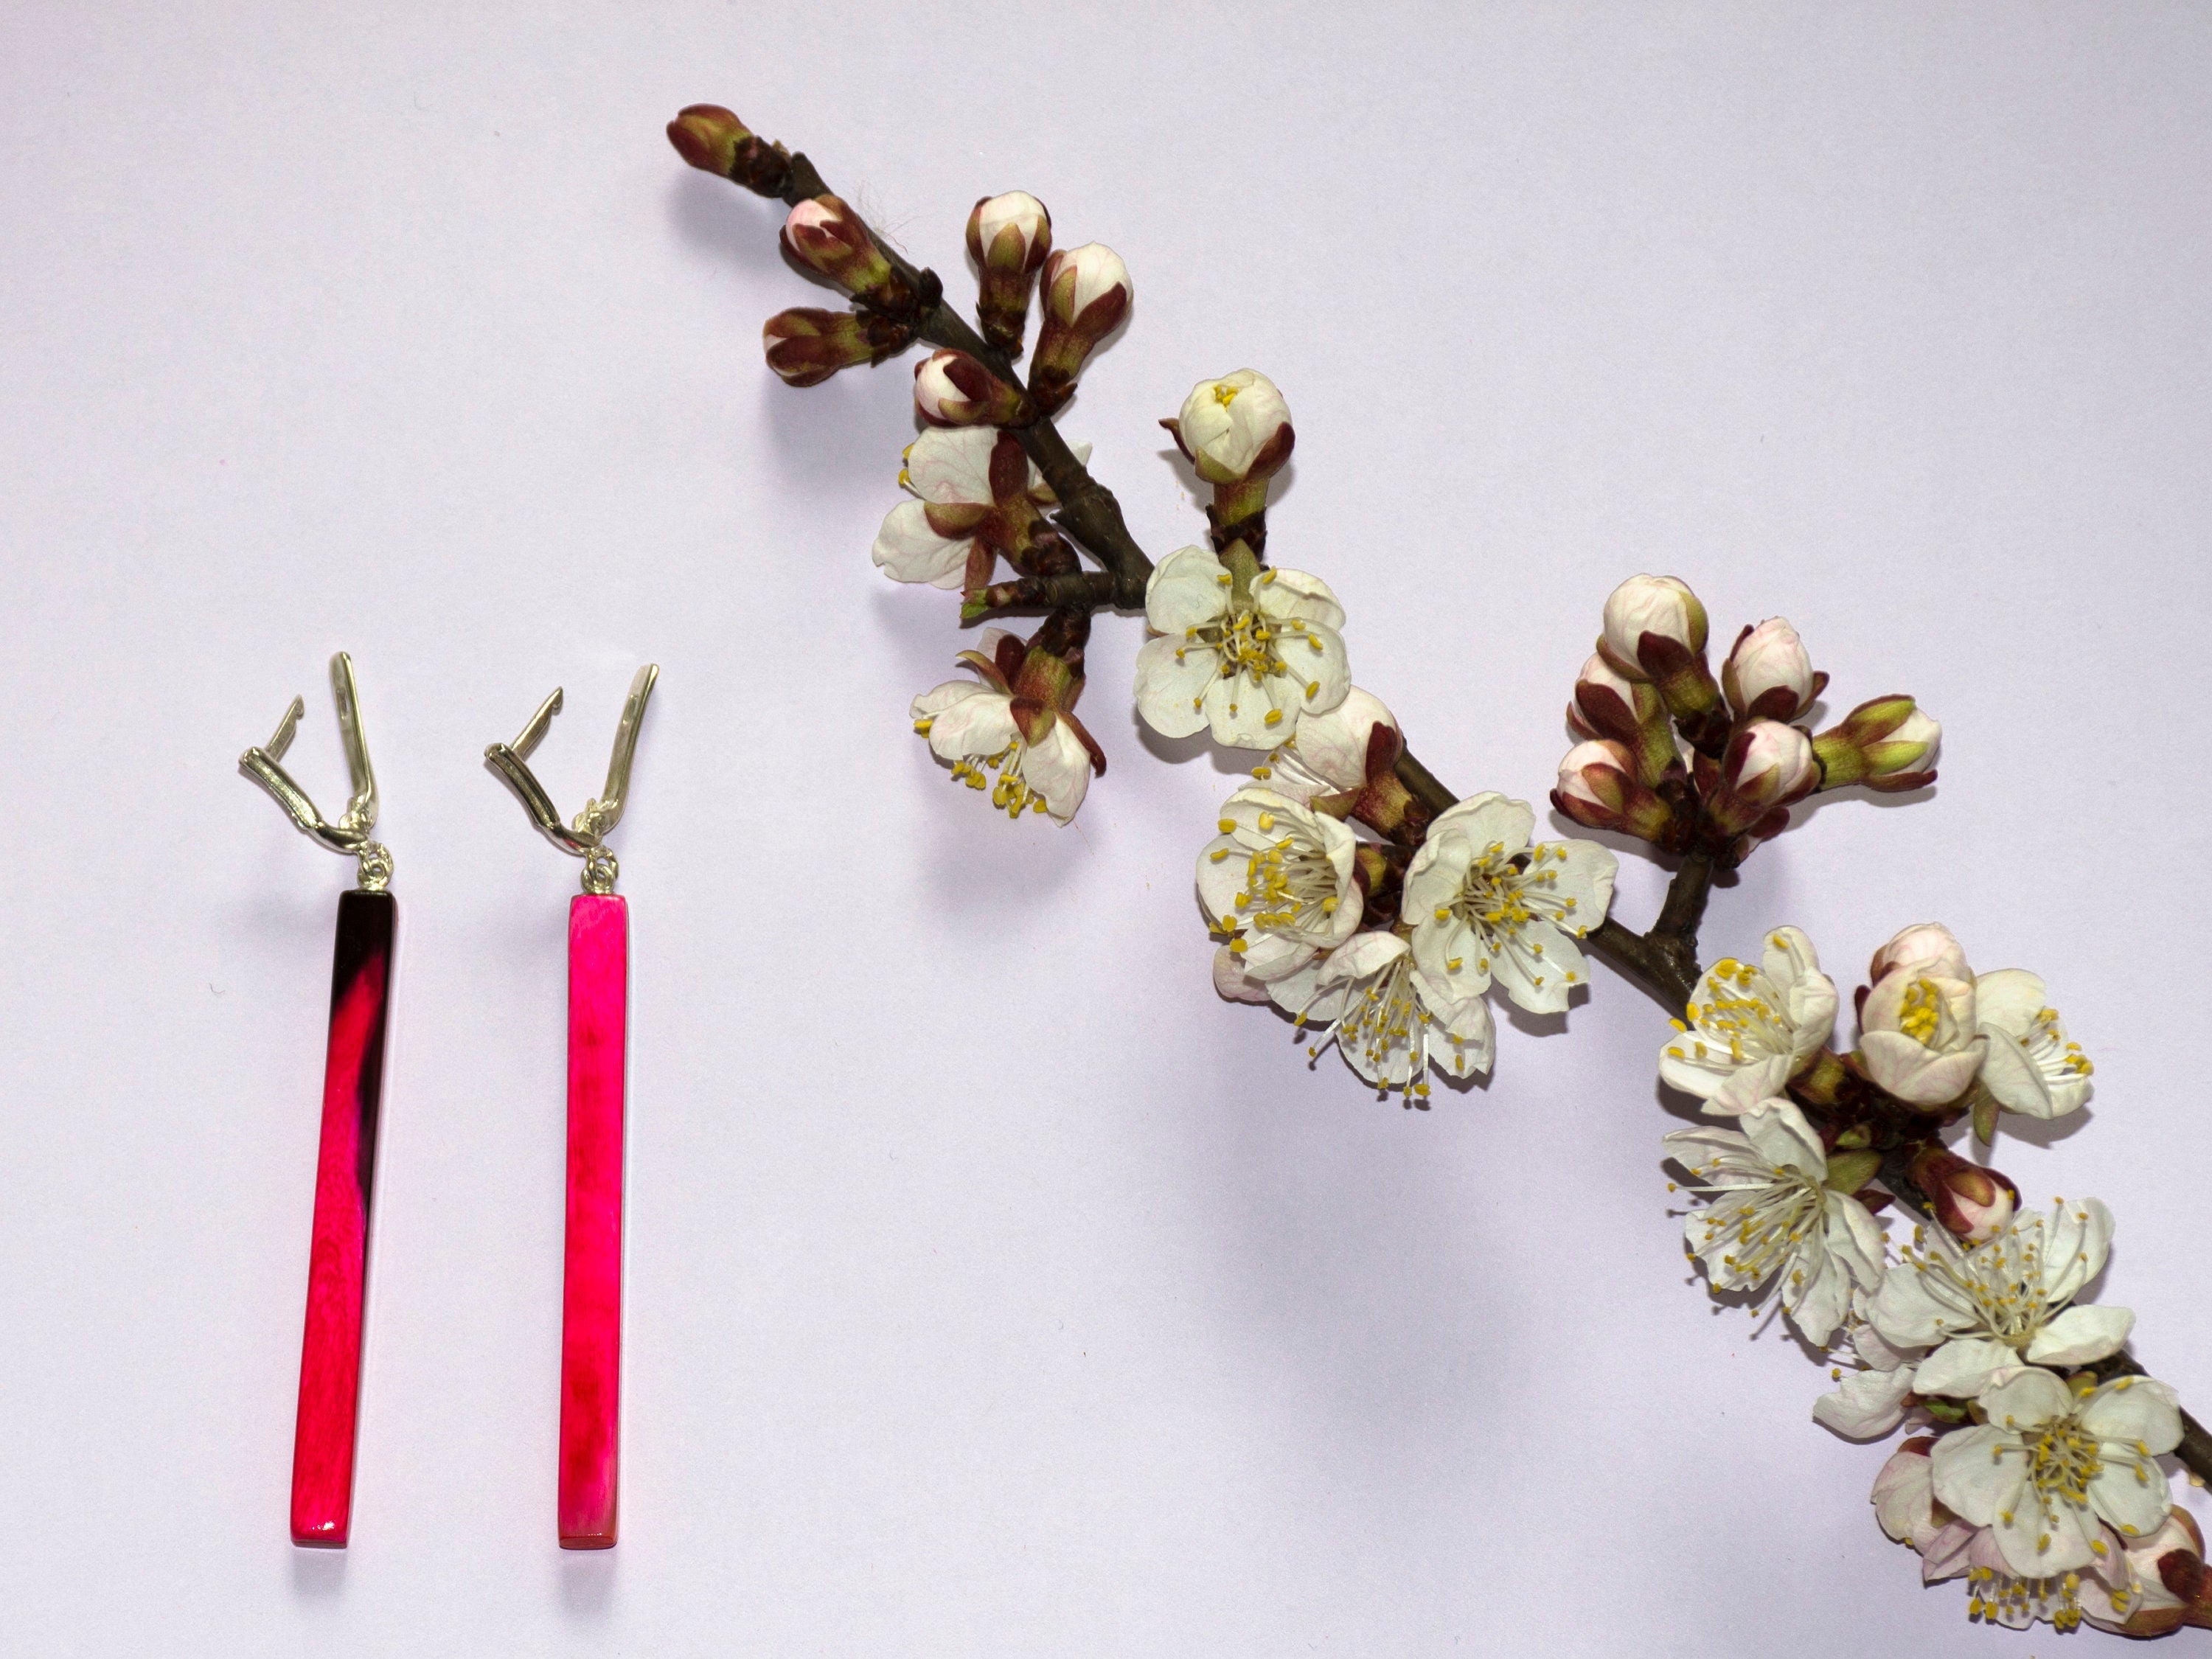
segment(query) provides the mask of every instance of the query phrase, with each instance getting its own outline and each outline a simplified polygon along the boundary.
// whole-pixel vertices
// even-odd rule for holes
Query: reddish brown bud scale
[[[720,106],[702,104],[687,106],[666,127],[669,140],[688,165],[728,179],[762,195],[780,197],[790,179],[789,157],[780,147],[768,143],[750,131],[733,112]]]
[[[1972,1163],[1932,1143],[1913,1155],[1907,1166],[1911,1178],[1927,1200],[1931,1213],[1947,1230],[1969,1243],[1979,1243],[2002,1229],[2017,1210],[2020,1195],[2016,1185],[1997,1170]]]
[[[879,362],[909,343],[914,333],[909,326],[873,313],[839,313],[809,307],[779,313],[763,325],[763,349],[769,366],[789,385],[803,387],[818,384],[844,368]]]

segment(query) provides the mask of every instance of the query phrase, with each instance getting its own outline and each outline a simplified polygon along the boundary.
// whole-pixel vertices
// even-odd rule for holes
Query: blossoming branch
[[[2011,1180],[1944,1145],[1955,1125],[1991,1143],[2003,1113],[2055,1119],[2087,1102],[2092,1066],[2028,971],[1977,972],[1942,926],[1907,926],[1877,951],[1854,999],[1856,1039],[1838,1043],[1839,991],[1802,931],[1773,927],[1750,957],[1700,965],[1697,939],[1711,880],[1791,827],[1791,807],[1821,791],[1917,792],[1930,783],[1941,728],[1906,695],[1866,699],[1823,730],[1812,717],[1829,681],[1785,619],[1744,626],[1713,672],[1705,608],[1678,578],[1635,575],[1606,599],[1595,648],[1574,682],[1552,806],[1571,823],[1644,842],[1674,870],[1659,917],[1640,933],[1610,917],[1617,857],[1594,841],[1540,838],[1532,807],[1494,791],[1458,797],[1415,759],[1388,707],[1352,678],[1348,617],[1323,578],[1270,560],[1267,497],[1296,437],[1280,390],[1251,368],[1200,381],[1164,424],[1211,493],[1205,540],[1152,562],[1128,536],[1117,503],[1054,423],[1130,310],[1130,272],[1104,246],[1058,248],[1045,204],[1019,191],[978,200],[965,228],[979,287],[973,327],[946,301],[940,277],[900,258],[798,155],[750,132],[727,109],[695,105],[668,127],[685,161],[787,204],[781,241],[793,260],[849,296],[849,310],[787,309],[763,329],[769,367],[798,387],[925,343],[911,393],[922,432],[908,449],[872,557],[890,579],[958,591],[961,623],[1041,615],[1028,638],[993,626],[957,659],[969,672],[918,695],[909,718],[952,775],[1010,816],[1072,820],[1106,760],[1076,714],[1092,614],[1142,608],[1149,633],[1130,673],[1136,709],[1154,730],[1253,752],[1252,781],[1229,795],[1194,866],[1222,997],[1274,1008],[1373,1088],[1425,1108],[1434,1076],[1462,1080],[1495,1064],[1493,994],[1534,1012],[1567,1011],[1596,952],[1677,1013],[1656,1071],[1715,1121],[1663,1137],[1687,1202],[1684,1243],[1715,1292],[1745,1297],[1827,1357],[1832,1383],[1811,1414],[1849,1438],[1905,1437],[1876,1477],[1871,1498],[1882,1529],[1917,1553],[1928,1582],[1964,1577],[1972,1618],[2156,1635],[2212,1620],[2203,1537],[2170,1495],[2166,1458],[2212,1475],[2212,1439],[2126,1352],[2134,1314],[2081,1299],[2107,1260],[2114,1219],[2094,1198],[2026,1210]],[[1041,314],[1026,377],[1019,369],[1033,304]]]

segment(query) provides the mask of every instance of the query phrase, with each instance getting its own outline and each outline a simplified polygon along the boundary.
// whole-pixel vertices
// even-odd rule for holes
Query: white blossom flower
[[[1045,653],[1030,651],[1004,630],[990,629],[983,636],[993,654],[964,650],[958,659],[976,672],[980,682],[949,681],[915,698],[909,710],[916,732],[926,737],[933,753],[952,763],[952,777],[978,790],[990,788],[993,805],[1016,818],[1025,810],[1047,812],[1063,825],[1072,820],[1085,797],[1091,771],[1103,769],[1103,757],[1071,710],[1079,680],[1070,684]]]
[[[1691,1253],[1705,1261],[1711,1282],[1717,1289],[1755,1291],[1770,1285],[1806,1340],[1825,1347],[1850,1305],[1852,1285],[1871,1291],[1882,1281],[1885,1242],[1881,1226],[1858,1200],[1826,1186],[1827,1164],[1820,1139],[1794,1103],[1777,1098],[1741,1119],[1742,1132],[1705,1127],[1675,1132],[1663,1137],[1676,1160],[1694,1177],[1687,1189],[1708,1200],[1685,1218],[1685,1237]]]
[[[1274,473],[1289,458],[1294,440],[1286,404],[1273,382],[1257,371],[1247,368],[1197,385],[1187,397],[1176,420],[1164,422],[1204,480],[1215,484],[1233,484]]]
[[[988,427],[933,428],[921,434],[905,453],[899,483],[919,498],[900,503],[887,515],[872,549],[873,560],[893,580],[951,588],[981,586],[989,579],[989,555],[1024,548],[1042,508],[1055,504],[1056,497],[1012,435]],[[981,571],[970,573],[970,559],[980,552],[984,556]]]
[[[1317,795],[1357,795],[1369,785],[1375,756],[1373,736],[1378,726],[1395,735],[1398,727],[1389,708],[1370,694],[1354,685],[1334,710],[1302,714],[1296,732],[1272,752],[1253,776],[1301,805],[1310,805]]]
[[[2118,1631],[2130,1616],[2142,1592],[2139,1571],[2120,1534],[2100,1524],[2089,1568],[2023,1578],[2014,1574],[2002,1553],[1994,1529],[1960,1519],[1936,1496],[1932,1437],[1910,1439],[1899,1448],[1878,1474],[1871,1497],[1880,1524],[1892,1539],[1910,1545],[1923,1556],[1923,1582],[1932,1583],[1965,1575],[1969,1583],[1968,1618],[2021,1629],[2040,1620],[2064,1632],[2085,1621]]]
[[[1209,550],[1188,546],[1168,556],[1152,572],[1147,586],[1146,623],[1157,635],[1137,654],[1136,693],[1139,713],[1156,731],[1173,738],[1210,727],[1214,740],[1231,746],[1266,749],[1293,736],[1302,714],[1331,710],[1343,702],[1351,686],[1341,629],[1345,615],[1326,583],[1304,572],[1259,568],[1249,555],[1235,551],[1228,565]]]
[[[1972,1397],[1998,1374],[2023,1364],[2077,1366],[2115,1353],[2125,1341],[2135,1319],[2129,1310],[2100,1305],[2069,1306],[2081,1288],[2101,1271],[2109,1252],[2113,1218],[2104,1203],[2093,1199],[2055,1203],[2050,1213],[2020,1213],[1989,1241],[1965,1250],[1941,1229],[1917,1228],[1901,1262],[1889,1273],[1873,1304],[1873,1322],[1884,1340],[1899,1346],[1941,1345],[1917,1368],[1914,1388],[1920,1394]]]
[[[1820,970],[1817,954],[1808,937],[1796,927],[1784,927],[1770,933],[1759,967],[1726,957],[1705,972],[1688,1006],[1689,1022],[1673,1021],[1677,1036],[1663,1045],[1659,1061],[1659,1077],[1668,1086],[1702,1098],[1713,1115],[1737,1115],[1784,1092],[1784,1085],[1826,1042],[1832,1034],[1839,997],[1833,981]]]
[[[2035,975],[2019,969],[2005,969],[1979,975],[1975,981],[1975,1006],[1978,1029],[1990,1041],[1979,1075],[1982,1085],[2004,1108],[2040,1119],[2059,1118],[2077,1109],[2090,1098],[2093,1066],[2079,1044],[2070,1042],[2057,1012],[2045,1005],[2045,982]]]
[[[2125,1376],[2076,1395],[2049,1370],[2018,1369],[1983,1391],[1979,1402],[1988,1421],[1942,1436],[1931,1453],[1935,1497],[1966,1522],[1991,1528],[2007,1570],[2022,1578],[2045,1578],[2091,1566],[2111,1552],[2102,1535],[2107,1523],[2125,1538],[2148,1537],[2165,1522],[2171,1504],[2166,1476],[2156,1459],[2180,1443],[2181,1424],[2175,1395],[2168,1386],[2147,1378]]]
[[[1900,932],[1873,960],[1873,984],[1860,1011],[1860,1056],[1871,1079],[1896,1097],[1914,1105],[1942,1105],[1958,1098],[1973,1082],[1990,1043],[1978,1025],[1974,978],[1948,931],[1932,924]]]
[[[1414,1100],[1425,1100],[1431,1091],[1425,1074],[1431,1066],[1457,1078],[1490,1070],[1494,1053],[1494,1025],[1480,996],[1461,998],[1420,970],[1403,938],[1375,930],[1356,934],[1345,944],[1268,986],[1275,1003],[1297,1017],[1299,1024],[1325,1026],[1309,1052],[1316,1056],[1332,1042],[1357,1074],[1385,1092],[1397,1087]]]
[[[1234,793],[1223,807],[1218,836],[1201,852],[1197,866],[1198,893],[1210,924],[1231,936],[1227,947],[1249,976],[1264,982],[1278,980],[1302,967],[1321,951],[1334,949],[1358,931],[1363,897],[1355,878],[1356,839],[1342,822],[1311,811],[1270,788],[1249,785]]]
[[[1856,1368],[1832,1367],[1830,1377],[1840,1386],[1816,1400],[1812,1411],[1814,1420],[1844,1437],[1858,1440],[1878,1438],[1893,1431],[1905,1419],[1912,1394],[1913,1372],[1923,1351],[1913,1347],[1899,1348],[1887,1342],[1868,1320],[1869,1299],[1863,1291],[1854,1292],[1847,1340],[1852,1359]]]
[[[1587,981],[1587,964],[1576,942],[1602,921],[1610,904],[1618,861],[1613,853],[1595,843],[1577,841],[1528,844],[1534,820],[1529,805],[1488,791],[1462,801],[1434,819],[1408,867],[1403,886],[1402,915],[1412,922],[1412,949],[1422,973],[1460,998],[1478,997],[1495,981],[1516,1004],[1536,1012],[1565,1010],[1571,988]]]

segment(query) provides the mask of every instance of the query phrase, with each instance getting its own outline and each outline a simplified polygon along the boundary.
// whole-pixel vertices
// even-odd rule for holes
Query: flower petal
[[[1511,799],[1498,792],[1485,792],[1462,800],[1433,820],[1428,833],[1431,841],[1446,833],[1457,833],[1472,843],[1476,856],[1484,856],[1493,844],[1509,856],[1527,848],[1535,817],[1528,803]]]
[[[2021,1447],[2018,1435],[1990,1424],[1960,1430],[1938,1438],[1930,1456],[1936,1498],[1960,1516],[1978,1527],[1990,1526],[2001,1510],[2013,1507],[2025,1481],[2027,1461]]]
[[[1186,629],[1205,624],[1221,616],[1228,609],[1230,587],[1224,579],[1228,574],[1212,552],[1192,545],[1172,552],[1154,568],[1147,582],[1146,611],[1147,625],[1182,644]]]
[[[1135,700],[1140,715],[1156,731],[1167,738],[1184,738],[1206,727],[1208,721],[1201,702],[1206,691],[1218,678],[1218,657],[1210,648],[1193,647],[1185,652],[1180,637],[1161,637],[1148,641],[1137,653],[1134,678]]]
[[[1346,619],[1342,607],[1326,582],[1307,573],[1276,567],[1266,574],[1254,593],[1256,608],[1269,618],[1297,618],[1330,630],[1342,630]]]
[[[1913,1378],[1908,1368],[1892,1371],[1863,1370],[1845,1373],[1837,1390],[1816,1399],[1812,1410],[1814,1420],[1846,1438],[1863,1440],[1885,1436],[1898,1426],[1906,1413],[1905,1401],[1913,1391]],[[1928,1479],[1923,1456],[1923,1484]],[[1876,1502],[1880,1503],[1881,1488],[1878,1482]],[[1903,1534],[1892,1531],[1891,1536],[1902,1539]]]
[[[1983,1390],[1978,1401],[1991,1425],[2024,1432],[2071,1415],[2074,1400],[2065,1382],[2051,1371],[2027,1366]]]
[[[1972,1399],[1978,1395],[1996,1374],[2019,1368],[2021,1356],[2009,1345],[1983,1338],[1960,1338],[1944,1343],[1919,1364],[1913,1375],[1913,1389],[1920,1394]]]
[[[909,488],[925,502],[990,507],[994,502],[989,478],[990,459],[1000,435],[998,429],[986,426],[927,429],[910,446],[905,459],[905,477]]]
[[[961,586],[972,538],[948,538],[939,535],[929,525],[924,503],[908,500],[894,507],[886,517],[872,549],[873,561],[894,580],[953,588]]]
[[[1044,799],[1048,815],[1063,825],[1071,821],[1085,798],[1092,773],[1090,754],[1064,720],[1056,720],[1042,739],[1029,745],[1022,761],[1022,777]]]
[[[2100,1304],[2086,1304],[2067,1307],[2035,1334],[2024,1351],[2024,1358],[2033,1364],[2070,1367],[2084,1364],[2118,1352],[2130,1336],[2136,1317],[2131,1310]]]
[[[2147,1377],[2117,1379],[2097,1389],[2084,1401],[2079,1413],[2083,1429],[2100,1439],[2147,1446],[2150,1455],[2162,1455],[2179,1444],[2183,1429],[2177,1395],[2171,1386]]]

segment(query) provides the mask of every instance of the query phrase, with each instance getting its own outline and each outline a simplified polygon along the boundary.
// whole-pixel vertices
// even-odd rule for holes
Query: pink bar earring
[[[343,652],[331,660],[331,683],[353,789],[346,811],[336,823],[327,822],[280,765],[304,713],[304,701],[295,697],[270,741],[243,754],[240,769],[276,799],[301,830],[331,850],[358,858],[358,887],[340,896],[295,1434],[290,1527],[295,1546],[343,1548],[349,1543],[372,1200],[397,908],[388,887],[393,865],[387,849],[370,838],[378,808],[375,782],[362,730],[352,664]]]
[[[620,719],[604,792],[566,826],[526,763],[562,707],[559,688],[540,706],[512,744],[493,743],[485,751],[486,763],[510,786],[540,831],[559,848],[584,859],[583,891],[571,901],[569,924],[568,1159],[557,1520],[562,1548],[611,1548],[617,1537],[628,933],[625,901],[614,894],[617,862],[603,839],[621,817],[638,732],[659,671],[647,665],[634,678]]]

